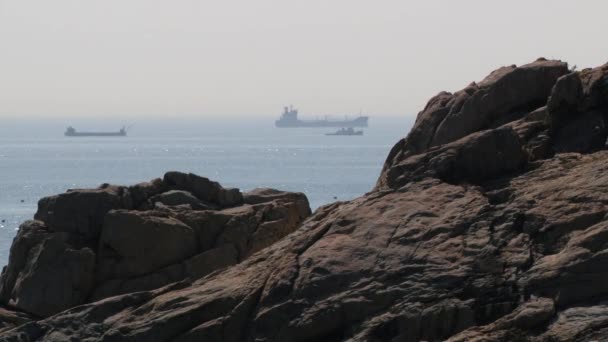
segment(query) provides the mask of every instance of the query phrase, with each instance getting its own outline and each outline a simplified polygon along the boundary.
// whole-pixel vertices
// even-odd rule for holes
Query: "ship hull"
[[[126,131],[125,133],[121,132],[77,132],[75,133],[65,133],[65,136],[70,137],[125,137],[126,135]]]
[[[350,133],[351,134],[337,133],[327,133],[324,135],[331,136],[362,136],[363,134],[363,132],[361,130],[360,132]]]
[[[334,121],[326,120],[315,120],[311,121],[297,120],[276,120],[275,123],[276,127],[283,128],[295,128],[336,127],[368,127],[368,117],[361,117],[351,120]]]

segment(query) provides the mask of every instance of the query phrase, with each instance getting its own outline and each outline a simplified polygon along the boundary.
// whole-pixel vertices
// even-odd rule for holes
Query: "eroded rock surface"
[[[253,253],[277,241],[294,230],[311,212],[304,194],[258,189],[244,196],[254,196],[259,200],[252,204],[246,203],[239,189],[226,189],[208,179],[191,174],[168,172],[164,178],[130,187],[103,185],[97,189],[75,189],[62,194],[41,199],[34,220],[23,223],[12,245],[9,262],[0,279],[0,299],[3,304],[38,317],[46,317],[81,304],[124,293],[155,289],[184,279],[197,279],[215,271],[240,262]]]
[[[257,213],[246,211],[281,195],[266,189],[241,196],[245,205],[217,211],[194,211],[158,204],[153,215],[179,220],[199,235],[199,248],[235,259],[250,255],[246,260],[203,278],[191,278],[161,288],[106,298],[0,333],[6,341],[61,341],[65,339],[115,341],[426,341],[587,341],[608,339],[608,258],[608,153],[606,146],[608,107],[608,66],[572,73],[563,62],[540,59],[526,66],[500,68],[482,81],[454,94],[440,93],[419,115],[412,132],[392,149],[374,191],[352,201],[334,203],[319,209],[296,230],[266,249],[261,248],[284,230],[274,222],[299,205],[273,211],[246,240],[237,240]],[[21,256],[35,238],[24,233],[15,241],[13,254]],[[86,241],[67,241],[73,250],[87,249]],[[187,259],[201,269],[208,259],[194,257]],[[211,240],[231,248],[206,248]],[[151,193],[152,183],[141,187],[138,193]],[[210,206],[222,202],[195,196]],[[10,264],[2,281],[13,280]],[[168,277],[173,271],[170,265],[160,273]],[[135,207],[150,207],[143,202],[132,200]],[[221,235],[211,227],[224,226]],[[49,227],[30,223],[42,230]],[[189,181],[171,181],[182,185]]]

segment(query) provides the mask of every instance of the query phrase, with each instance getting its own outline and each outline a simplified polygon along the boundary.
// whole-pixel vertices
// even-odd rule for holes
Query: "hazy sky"
[[[278,116],[283,105],[290,103],[300,108],[302,115],[358,113],[360,109],[371,115],[415,115],[431,96],[442,90],[456,91],[501,65],[526,63],[542,56],[566,60],[581,67],[599,65],[608,61],[608,45],[606,41],[608,2],[604,0],[593,1],[531,0],[505,1],[471,0],[458,1],[260,0],[235,1],[173,0],[0,0],[0,117],[47,117],[86,116],[119,119],[127,117],[233,117],[249,115]]]

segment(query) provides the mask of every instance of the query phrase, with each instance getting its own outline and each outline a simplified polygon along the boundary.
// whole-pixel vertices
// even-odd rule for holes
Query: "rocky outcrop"
[[[508,67],[503,67],[493,72],[478,84],[474,82],[464,89],[453,94],[445,92],[440,93],[429,101],[424,110],[419,113],[414,126],[408,136],[397,144],[391,152],[387,161],[387,166],[413,155],[422,153],[432,147],[452,142],[478,131],[495,127],[522,117],[531,111],[544,105],[557,79],[569,72],[566,63],[559,61],[548,61],[541,58],[533,63],[517,67],[513,65]]]
[[[22,224],[12,246],[8,266],[4,269],[0,282],[0,299],[3,304],[37,317],[46,317],[75,306],[123,293],[150,290],[187,279],[196,279],[218,270],[242,261],[255,252],[277,241],[294,230],[311,212],[304,194],[280,192],[276,190],[258,189],[244,195],[237,189],[226,189],[208,179],[191,174],[168,172],[164,178],[130,187],[103,185],[97,189],[79,189],[41,199],[35,219]]]
[[[604,340],[608,337],[608,269],[604,267],[608,250],[608,152],[605,148],[607,129],[604,123],[608,115],[608,66],[571,73],[565,63],[541,59],[527,66],[501,68],[482,81],[454,94],[443,93],[432,99],[419,116],[411,133],[391,150],[375,189],[354,201],[332,203],[319,209],[291,233],[266,248],[259,247],[251,241],[273,241],[285,231],[274,223],[277,214],[289,218],[287,205],[270,215],[246,241],[236,242],[252,216],[240,210],[282,198],[276,191],[262,190],[242,196],[243,205],[217,211],[194,211],[159,203],[151,213],[111,209],[106,215],[118,215],[116,221],[104,220],[99,229],[104,233],[106,222],[150,222],[174,219],[185,224],[163,233],[178,241],[189,234],[188,227],[199,235],[199,248],[212,241],[231,241],[232,249],[206,248],[219,255],[251,255],[242,262],[200,278],[189,277],[161,288],[104,298],[0,333],[4,341],[60,341],[68,339],[114,341],[575,341]],[[108,268],[113,272],[139,272],[140,253],[110,260],[126,266]],[[69,259],[75,252],[88,248],[85,242],[68,240],[56,258]],[[18,256],[37,238],[20,234],[13,247]],[[219,239],[200,238],[216,222],[222,222],[224,232]],[[194,195],[207,205],[218,205],[217,201]],[[182,257],[168,254],[159,259],[171,260]],[[29,223],[40,229],[50,229],[40,223]],[[11,279],[12,272],[6,271],[2,279]],[[77,224],[73,231],[89,231]],[[122,249],[110,247],[108,253],[118,252]],[[75,289],[85,277],[72,284]]]
[[[443,161],[452,160],[459,164],[455,166],[456,175],[450,169],[447,176],[438,175],[440,179],[450,182],[466,181],[476,183],[519,170],[527,162],[552,157],[555,153],[574,152],[587,153],[604,149],[608,133],[605,113],[608,95],[604,75],[608,70],[607,66],[570,73],[567,64],[559,61],[548,61],[542,58],[532,63],[519,67],[514,66],[499,68],[478,84],[474,83],[463,90],[452,94],[443,92],[431,99],[424,110],[420,112],[410,134],[395,145],[389,154],[375,190],[395,189],[418,177],[419,173],[427,174],[439,172],[445,167]],[[408,171],[412,164],[421,168],[411,179]],[[486,141],[472,142],[480,136],[486,137]],[[471,151],[471,145],[477,147]]]

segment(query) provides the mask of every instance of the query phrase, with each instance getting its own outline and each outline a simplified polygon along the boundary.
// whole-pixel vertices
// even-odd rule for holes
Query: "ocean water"
[[[131,129],[127,138],[68,138],[63,136],[66,122],[28,122],[22,121],[0,122],[0,265],[7,264],[10,245],[20,223],[33,217],[40,197],[63,192],[70,188],[95,187],[103,183],[128,185],[161,177],[167,171],[174,170],[195,173],[217,181],[227,187],[237,187],[245,191],[259,187],[268,187],[305,193],[313,209],[336,200],[347,200],[362,195],[373,187],[389,150],[397,140],[405,135],[412,123],[410,118],[377,120],[372,119],[363,136],[324,136],[335,129],[274,129],[272,120],[244,122],[177,122],[173,121],[138,124]],[[94,123],[83,121],[72,125],[81,130],[117,130],[120,125],[102,121]]]

